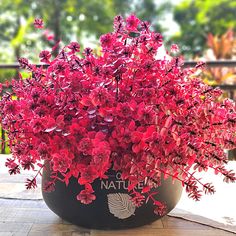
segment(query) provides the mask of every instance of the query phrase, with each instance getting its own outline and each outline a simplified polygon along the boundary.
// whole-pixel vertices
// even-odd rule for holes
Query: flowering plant
[[[235,173],[225,168],[227,161],[224,149],[234,148],[236,143],[236,121],[235,104],[228,99],[220,102],[216,99],[222,92],[217,88],[213,88],[201,82],[200,78],[189,78],[202,64],[198,64],[195,69],[182,69],[181,58],[173,56],[158,58],[159,50],[162,45],[162,35],[151,31],[149,23],[140,21],[134,14],[124,19],[117,15],[114,20],[114,31],[101,36],[101,55],[97,55],[89,48],[84,48],[83,56],[79,56],[80,46],[77,42],[73,42],[63,48],[55,58],[51,59],[51,51],[45,50],[39,54],[41,61],[48,64],[48,68],[40,67],[30,63],[25,57],[19,60],[21,67],[32,72],[31,78],[11,81],[12,91],[3,93],[0,105],[2,125],[8,134],[8,140],[13,156],[5,162],[11,174],[20,173],[20,168],[28,170],[38,168],[37,176],[48,162],[52,171],[51,180],[43,188],[48,191],[54,190],[55,181],[59,180],[68,184],[71,177],[77,178],[79,184],[85,186],[82,191],[78,192],[77,199],[83,203],[90,204],[96,197],[91,183],[98,178],[107,178],[106,172],[110,169],[121,172],[122,179],[129,181],[129,190],[136,205],[140,206],[145,200],[152,200],[158,214],[163,214],[165,208],[163,204],[155,200],[149,192],[153,187],[160,185],[162,175],[180,180],[191,198],[198,200],[203,193],[214,193],[214,187],[209,183],[204,183],[193,174],[197,171],[212,169],[217,173],[222,174],[226,182],[236,181]],[[36,187],[36,177],[27,180],[27,188]],[[142,192],[138,192],[135,187],[142,180],[145,184]],[[172,48],[173,54],[178,49],[175,44]],[[191,172],[191,166],[195,171]]]

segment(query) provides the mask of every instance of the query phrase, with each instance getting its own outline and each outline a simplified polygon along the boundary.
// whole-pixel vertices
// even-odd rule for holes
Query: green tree
[[[9,63],[17,60],[21,56],[21,52],[22,48],[24,49],[26,45],[31,45],[29,46],[33,48],[35,40],[35,37],[31,37],[31,34],[28,35],[30,26],[33,21],[33,18],[31,12],[31,1],[23,0],[7,1],[9,0],[0,0],[0,57],[0,61]],[[0,69],[0,81],[2,82],[12,77],[16,76],[16,71],[11,69],[7,70]]]
[[[211,32],[212,34],[216,35],[220,35],[224,33],[229,28],[236,29],[236,20],[235,16],[236,8],[236,1],[228,0],[219,0],[215,1],[211,0],[185,0],[174,8],[174,18],[176,22],[180,25],[181,33],[172,38],[175,40],[182,46],[182,52],[189,55],[198,54],[202,52],[206,45],[207,34]]]
[[[20,51],[21,47],[25,42],[25,36],[29,25],[32,20],[31,14],[30,1],[22,0],[8,1],[10,0],[0,0],[0,38],[2,46],[12,50],[12,53],[16,59],[20,56]],[[0,55],[3,56],[4,59],[4,55]]]
[[[42,31],[34,29],[32,25],[35,17],[43,18],[46,28],[48,29],[54,34],[55,42],[60,40],[64,43],[69,43],[72,39],[81,42],[81,38],[91,37],[92,36],[97,39],[101,34],[112,31],[112,22],[115,15],[119,14],[126,16],[132,12],[141,18],[152,22],[155,29],[161,30],[160,24],[158,24],[158,20],[169,8],[169,4],[168,2],[162,5],[156,5],[154,0],[142,0],[138,1],[134,0],[64,0],[0,0],[1,9],[0,10],[0,36],[1,44],[12,52],[10,57],[12,61],[22,56],[22,51],[31,53],[32,58],[36,58],[37,54],[36,52],[45,47],[50,42],[44,41],[42,45],[42,39],[39,38]],[[4,59],[4,55],[0,55],[0,59]]]
[[[151,0],[141,0],[134,4],[134,11],[140,19],[144,19],[147,21],[151,22],[152,26],[153,29],[158,32],[163,32],[166,30],[165,26],[161,24],[161,19],[162,21],[165,16],[165,14],[169,12],[172,8],[172,4],[167,0],[163,3],[156,5],[155,1]]]
[[[112,30],[112,23],[114,16],[119,14],[126,16],[132,12],[142,19],[152,22],[155,30],[160,30],[162,29],[158,21],[158,17],[161,17],[166,11],[170,9],[170,5],[168,1],[158,7],[153,0],[141,0],[137,1],[133,0],[89,0],[91,1],[83,0],[44,0],[38,2],[36,11],[41,14],[48,24],[48,27],[54,31],[56,41],[60,39],[67,42],[71,40],[71,35],[74,34],[77,40],[84,34],[87,36],[93,35],[97,38],[101,35]],[[54,4],[54,6],[45,11],[44,5]]]

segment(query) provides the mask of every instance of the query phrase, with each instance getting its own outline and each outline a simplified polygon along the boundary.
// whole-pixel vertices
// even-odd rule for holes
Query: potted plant
[[[47,50],[42,51],[39,56],[42,62],[48,64],[48,68],[40,67],[30,63],[25,57],[19,60],[21,67],[31,72],[30,78],[11,81],[12,92],[3,92],[1,102],[1,122],[8,135],[8,143],[12,152],[12,158],[7,160],[6,164],[11,174],[19,174],[21,168],[37,170],[36,175],[43,173],[43,196],[49,207],[60,216],[79,225],[95,228],[127,228],[149,223],[164,215],[174,207],[180,197],[183,186],[191,198],[199,200],[203,193],[214,193],[214,186],[195,177],[195,172],[213,169],[216,174],[222,174],[225,182],[232,182],[236,179],[234,173],[225,167],[227,160],[224,149],[234,148],[236,141],[236,122],[235,104],[228,99],[220,102],[216,99],[222,92],[217,88],[213,88],[203,83],[200,78],[190,78],[195,70],[201,67],[202,63],[198,64],[195,69],[182,69],[182,58],[168,55],[159,58],[159,51],[163,43],[161,34],[151,31],[149,23],[140,21],[134,14],[124,19],[117,15],[114,20],[114,31],[100,37],[101,52],[98,56],[89,48],[85,48],[81,56],[79,56],[80,46],[77,42],[73,42],[63,48],[55,58],[51,59],[51,52]],[[36,187],[36,176],[26,182],[27,189]],[[171,54],[176,53],[178,47],[174,44],[171,48]]]

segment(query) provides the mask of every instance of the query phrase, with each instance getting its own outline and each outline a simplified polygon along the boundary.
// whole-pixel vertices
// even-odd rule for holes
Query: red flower
[[[153,107],[149,106],[144,106],[144,104],[140,104],[137,114],[139,120],[144,124],[148,124],[152,125],[154,123],[155,119],[155,110],[154,112]]]
[[[165,215],[167,210],[166,205],[158,201],[155,201],[154,204],[158,207],[155,208],[154,213],[161,216]]]
[[[134,194],[134,195],[131,200],[132,200],[132,202],[136,205],[134,206],[138,207],[142,206],[143,202],[144,202],[145,198],[141,193],[135,191],[133,194]]]
[[[157,46],[161,46],[162,45],[162,41],[163,39],[161,34],[159,33],[152,33],[151,36],[153,41]]]
[[[111,47],[114,40],[113,41],[112,34],[110,33],[103,35],[100,37],[101,46],[105,48],[109,48]]]
[[[178,45],[174,44],[172,44],[171,47],[171,51],[172,53],[176,53],[180,50],[179,49]]]
[[[82,170],[81,172],[81,176],[78,180],[79,183],[83,185],[84,184],[91,183],[97,178],[98,174],[97,169],[96,171],[95,167],[89,166],[88,167]]]
[[[34,26],[35,28],[39,28],[39,29],[44,27],[43,22],[43,20],[39,18],[36,18],[34,21]]]
[[[93,162],[94,165],[99,165],[97,166],[101,165],[102,166],[107,164],[109,160],[110,154],[111,152],[109,148],[105,146],[107,146],[110,145],[105,142],[100,142],[97,148],[95,148],[92,150]]]
[[[107,90],[101,87],[97,87],[99,88],[96,88],[92,91],[90,95],[91,101],[94,106],[99,106],[108,105],[113,100],[111,96],[107,91]]]
[[[86,155],[90,155],[92,151],[93,146],[92,141],[90,138],[82,138],[79,143],[78,148],[79,151]]]
[[[28,59],[21,57],[23,58],[19,58],[18,61],[20,65],[21,68],[26,69],[30,69],[28,70],[32,69],[32,68],[28,60]]]
[[[94,194],[87,190],[82,190],[77,196],[77,201],[78,199],[81,203],[85,204],[89,204],[96,199],[96,196]]]
[[[68,46],[68,47],[71,51],[73,53],[79,52],[80,50],[80,45],[76,42],[71,42]]]
[[[118,15],[119,16],[115,16],[113,26],[115,34],[116,33],[123,33],[124,31],[124,21],[122,16]]]
[[[66,63],[65,63],[62,61],[58,61],[60,60],[56,61],[54,65],[53,66],[53,70],[58,74],[64,74],[67,66]]]
[[[71,155],[67,149],[64,149],[60,150],[60,153],[56,153],[52,156],[54,165],[53,164],[53,169],[54,171],[58,171],[62,173],[64,173],[69,169],[72,162],[72,159],[70,157]]]
[[[42,131],[43,128],[44,130],[44,125],[41,119],[40,118],[30,121],[30,125],[32,126],[32,130],[34,133],[38,133]]]
[[[118,103],[117,108],[116,110],[118,115],[124,118],[125,117],[127,117],[131,116],[134,110],[134,108],[130,106],[130,103]]]
[[[43,34],[46,39],[46,40],[50,41],[54,41],[54,39],[55,37],[53,33],[48,30],[45,30],[43,33]]]
[[[41,62],[50,63],[49,59],[51,58],[51,53],[47,50],[42,50],[44,51],[40,52],[39,56],[41,59],[40,60]]]
[[[137,30],[138,25],[140,24],[140,20],[133,14],[131,15],[128,17],[127,16],[126,23],[127,23],[126,27],[128,31],[131,31],[136,32]]]

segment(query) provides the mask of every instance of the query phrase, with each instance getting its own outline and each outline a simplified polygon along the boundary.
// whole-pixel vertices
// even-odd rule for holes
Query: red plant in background
[[[225,169],[227,161],[224,149],[234,148],[236,143],[236,121],[235,104],[227,99],[221,102],[216,99],[222,94],[218,88],[214,88],[202,83],[200,79],[188,79],[195,69],[182,69],[179,57],[155,59],[162,44],[162,36],[158,33],[150,31],[148,22],[141,22],[136,16],[132,15],[125,20],[120,16],[115,17],[114,24],[114,32],[101,36],[102,53],[99,57],[93,53],[92,49],[86,48],[83,53],[83,58],[78,55],[80,48],[79,44],[74,42],[64,47],[56,58],[52,59],[49,51],[40,52],[40,60],[49,64],[48,68],[37,67],[24,58],[19,60],[22,67],[32,72],[32,78],[11,82],[13,93],[3,93],[0,105],[1,109],[1,119],[4,129],[8,131],[9,143],[13,156],[6,164],[12,174],[19,173],[21,168],[28,169],[39,167],[39,173],[44,167],[42,161],[49,163],[52,170],[52,181],[44,188],[50,191],[54,189],[54,182],[58,179],[68,184],[72,176],[78,179],[79,184],[84,185],[85,189],[78,193],[77,199],[83,203],[88,204],[96,198],[91,184],[98,178],[106,178],[107,170],[112,168],[116,171],[120,171],[122,179],[130,181],[129,190],[137,207],[144,203],[144,196],[153,201],[156,207],[155,212],[162,215],[166,209],[163,203],[157,202],[149,193],[151,188],[159,184],[162,172],[167,177],[180,180],[192,199],[198,200],[203,192],[212,194],[215,190],[212,185],[196,178],[189,168],[193,167],[197,171],[214,169],[216,174],[222,174],[226,182],[232,182],[236,179],[234,173]],[[144,181],[146,184],[141,194],[135,188],[140,181]],[[35,179],[27,181],[27,187],[36,187]],[[179,48],[174,45],[171,50],[175,51]]]
[[[203,55],[206,60],[224,60],[231,59],[231,60],[235,59],[236,51],[236,39],[235,34],[232,29],[228,29],[225,33],[220,36],[209,33],[207,38],[207,42],[208,48]],[[205,69],[201,75],[201,76],[204,82],[210,85],[231,84],[235,84],[236,82],[236,70],[233,66],[233,68],[223,67],[216,67],[214,68],[209,68]]]
[[[34,21],[34,27],[40,29],[44,27],[43,22],[43,20],[39,18],[36,18]]]

